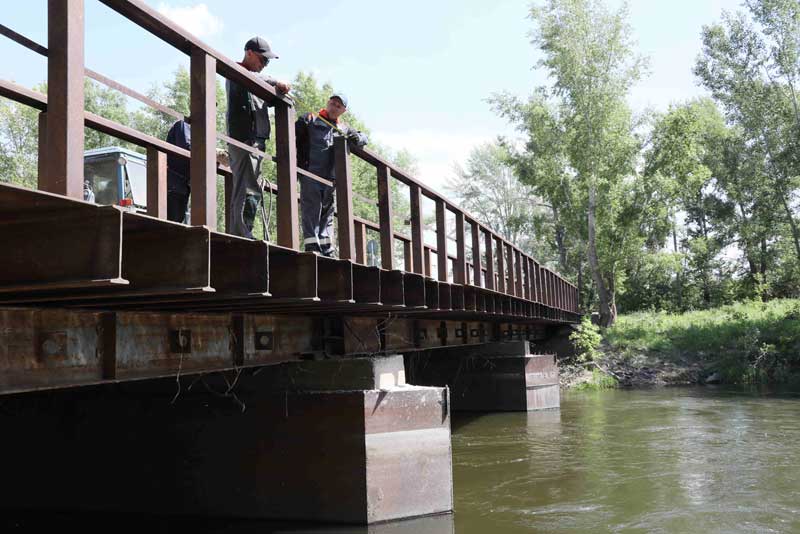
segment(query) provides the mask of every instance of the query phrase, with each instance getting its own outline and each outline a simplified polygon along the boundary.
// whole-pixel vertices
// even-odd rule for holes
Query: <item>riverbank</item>
[[[602,332],[603,338],[596,358],[588,362],[565,362],[561,364],[562,388],[641,387],[714,383],[779,383],[797,380],[800,376],[800,299],[783,299],[766,302],[754,301],[738,303],[716,309],[674,314],[658,312],[644,312],[620,316],[613,327]]]

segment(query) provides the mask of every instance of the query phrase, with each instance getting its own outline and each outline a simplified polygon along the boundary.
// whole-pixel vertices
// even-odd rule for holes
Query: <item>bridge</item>
[[[0,447],[0,464],[9,477],[0,508],[75,509],[307,519],[364,523],[451,511],[450,410],[526,410],[558,406],[558,385],[554,357],[539,350],[563,327],[579,320],[576,287],[413,176],[369,150],[336,144],[336,183],[296,167],[293,101],[138,0],[98,0],[114,11],[190,57],[192,147],[188,151],[84,109],[84,80],[88,77],[177,119],[184,116],[84,66],[84,0],[49,0],[47,48],[1,24],[0,34],[48,59],[47,95],[0,79],[0,95],[39,111],[38,189],[0,184],[0,396],[2,424],[14,438]],[[277,242],[242,239],[217,228],[217,183],[221,176],[228,200],[231,170],[216,163],[217,141],[234,144],[275,162],[276,176],[265,192],[275,197]],[[147,152],[147,214],[83,201],[84,126],[139,146]],[[234,81],[274,105],[275,154],[264,153],[232,140],[216,129],[215,75]],[[300,251],[298,186],[299,175],[336,187],[337,260]],[[166,155],[190,160],[191,226],[166,221]],[[375,169],[376,199],[354,193],[350,158],[362,159]],[[408,189],[410,236],[394,227],[393,197]],[[355,215],[354,202],[376,207],[375,222]],[[425,203],[434,203],[435,230],[426,230]],[[378,244],[377,258],[368,262],[368,240]]]

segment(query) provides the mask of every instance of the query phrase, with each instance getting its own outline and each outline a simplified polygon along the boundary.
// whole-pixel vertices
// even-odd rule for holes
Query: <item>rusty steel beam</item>
[[[210,253],[211,265],[211,274],[210,281],[211,285],[221,298],[228,294],[263,296],[269,296],[269,247],[267,243],[262,241],[256,241],[220,233],[212,232]]]
[[[328,258],[323,256],[318,256],[318,295],[321,300],[327,302],[354,302],[353,277],[353,263],[348,260]]]
[[[439,310],[439,283],[435,280],[431,278],[425,278],[425,286],[426,308],[433,310]]]
[[[273,297],[309,300],[318,300],[318,257],[311,253],[302,253],[282,247],[271,245],[269,249],[270,287],[270,292]]]
[[[403,276],[403,282],[405,306],[409,308],[426,308],[426,290],[424,277],[421,274],[405,272]]]
[[[445,282],[438,282],[439,294],[439,304],[438,308],[441,310],[452,310],[452,290],[451,292],[452,284]]]
[[[404,272],[398,270],[390,271],[382,270],[380,279],[381,285],[381,301],[383,305],[394,306],[405,306],[404,289]]]
[[[464,303],[464,309],[467,311],[477,311],[477,300],[476,287],[467,285],[463,287]]]
[[[0,184],[0,240],[7,252],[0,264],[0,293],[52,291],[88,287],[126,285],[121,266],[122,244],[122,213],[118,208],[97,206],[47,193],[34,191],[6,184]]]
[[[353,297],[356,303],[361,304],[380,304],[381,274],[381,270],[377,267],[371,267],[355,264],[353,266]]]
[[[451,309],[457,311],[465,309],[464,290],[465,286],[457,284],[451,284]]]

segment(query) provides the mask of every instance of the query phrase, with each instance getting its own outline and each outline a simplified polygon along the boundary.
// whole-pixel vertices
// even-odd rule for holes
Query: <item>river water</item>
[[[769,393],[706,387],[562,393],[561,409],[543,412],[495,414],[475,417],[457,416],[453,420],[453,456],[455,499],[455,530],[458,534],[575,533],[624,532],[675,533],[800,532],[800,392]]]
[[[452,437],[455,514],[364,527],[276,524],[254,521],[194,520],[187,523],[160,520],[144,521],[80,514],[44,518],[45,530],[38,519],[0,521],[0,532],[31,532],[69,530],[94,533],[88,525],[103,525],[102,532],[202,532],[220,534],[454,534],[585,533],[689,533],[800,532],[800,391],[766,392],[707,387],[562,393],[561,409],[541,412],[474,415],[456,414],[452,420]]]

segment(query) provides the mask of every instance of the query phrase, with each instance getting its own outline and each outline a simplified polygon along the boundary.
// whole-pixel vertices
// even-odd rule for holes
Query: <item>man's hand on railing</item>
[[[224,149],[216,148],[216,160],[219,166],[223,166],[230,167],[230,162],[228,153]]]
[[[287,82],[280,81],[275,84],[276,89],[281,93],[283,94],[287,94],[291,89],[291,84]]]

